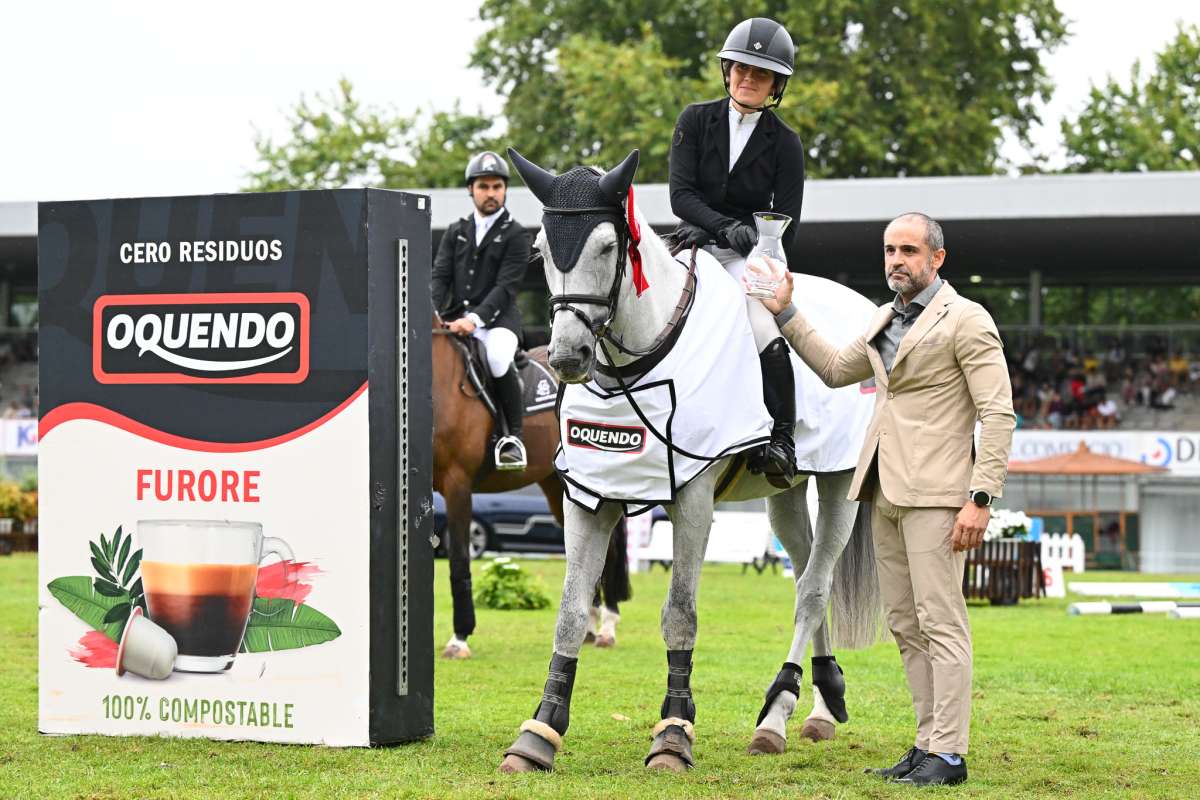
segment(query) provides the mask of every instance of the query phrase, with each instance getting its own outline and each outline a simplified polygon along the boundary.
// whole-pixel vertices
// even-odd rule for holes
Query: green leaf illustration
[[[100,594],[109,597],[118,597],[127,596],[127,593],[119,586],[103,579],[97,578],[93,583],[93,588]]]
[[[103,533],[100,538],[101,541],[101,546],[104,556],[103,560],[110,561],[112,556],[112,549],[109,542]]]
[[[105,623],[104,619],[112,608],[123,603],[128,604],[129,597],[123,592],[121,597],[107,597],[94,591],[91,576],[71,576],[54,579],[47,586],[49,592],[69,610],[93,628],[104,633],[115,641],[119,640],[125,621]]]
[[[105,624],[118,622],[123,624],[128,618],[133,607],[127,602],[116,606],[108,611],[103,620]]]
[[[111,583],[117,583],[116,579],[112,574],[110,570],[104,562],[100,561],[93,557],[92,560],[92,565],[96,570],[98,575]]]
[[[132,541],[132,537],[126,537],[120,549],[117,560],[117,569],[118,571],[126,567],[127,558],[128,558]]]
[[[127,585],[132,576],[136,573],[142,559],[142,549],[138,549],[133,555],[125,566],[124,572],[122,576],[122,585]],[[131,590],[132,594],[140,593]]]
[[[342,633],[337,625],[327,616],[307,605],[297,606],[292,600],[284,599],[256,598],[242,643],[241,652],[264,652],[300,648],[320,644],[337,638]]]
[[[93,542],[89,542],[89,547],[91,551],[93,559],[100,561],[102,564],[104,561],[104,555],[101,549]]]
[[[139,597],[144,593],[142,580],[140,576],[128,590],[128,593],[133,597]]]

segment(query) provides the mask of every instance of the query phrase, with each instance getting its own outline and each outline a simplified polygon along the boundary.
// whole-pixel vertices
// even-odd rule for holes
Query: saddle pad
[[[531,415],[554,407],[557,398],[558,382],[550,370],[531,356],[523,365],[520,372],[524,390],[524,415]]]

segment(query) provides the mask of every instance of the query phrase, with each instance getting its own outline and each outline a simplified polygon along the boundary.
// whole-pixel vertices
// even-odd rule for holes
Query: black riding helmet
[[[794,68],[795,50],[791,37],[781,24],[768,18],[752,18],[743,21],[732,29],[719,53],[726,91],[729,95],[729,78],[732,61],[769,70],[777,75],[771,95],[773,102],[755,110],[761,111],[778,106],[786,88],[788,77],[792,75]]]
[[[475,178],[486,176],[494,176],[502,178],[508,183],[510,176],[509,168],[504,158],[492,151],[484,151],[473,157],[468,164],[465,171],[465,183],[469,187]]]

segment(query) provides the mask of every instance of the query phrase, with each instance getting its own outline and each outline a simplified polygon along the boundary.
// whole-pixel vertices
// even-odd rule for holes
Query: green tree
[[[479,15],[492,26],[477,40],[471,61],[505,99],[510,141],[528,156],[556,170],[598,158],[608,164],[628,140],[649,151],[643,159],[642,179],[661,180],[667,172],[663,155],[676,117],[686,103],[721,96],[721,77],[715,55],[729,30],[743,17],[768,16],[786,24],[797,45],[797,67],[780,113],[806,142],[810,174],[828,177],[989,173],[1001,166],[998,145],[1004,132],[1011,131],[1023,142],[1038,119],[1034,99],[1047,99],[1052,88],[1041,58],[1061,42],[1067,31],[1053,0],[975,0],[956,4],[927,0],[881,4],[865,0],[818,0],[803,4],[778,0],[751,0],[736,7],[712,0],[485,0]]]
[[[488,136],[493,120],[478,114],[464,114],[458,108],[434,113],[424,126],[418,115],[407,117],[386,110],[363,106],[354,96],[352,84],[343,78],[334,91],[311,100],[302,97],[288,115],[289,135],[281,144],[259,134],[254,144],[261,164],[248,175],[247,190],[260,191],[368,186],[386,188],[461,186],[463,171],[471,154],[483,149],[494,149],[498,144]]]
[[[1067,151],[1070,172],[1195,170],[1200,168],[1200,27],[1179,25],[1175,38],[1155,57],[1155,70],[1143,78],[1140,61],[1133,65],[1128,87],[1110,77],[1103,87],[1092,86],[1087,105],[1076,120],[1063,119],[1061,125]]]

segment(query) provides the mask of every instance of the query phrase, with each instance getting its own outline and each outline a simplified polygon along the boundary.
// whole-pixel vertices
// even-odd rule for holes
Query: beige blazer
[[[989,314],[980,305],[960,296],[946,281],[899,344],[890,377],[872,341],[896,314],[890,303],[878,309],[866,333],[840,350],[821,337],[798,312],[781,331],[807,365],[831,388],[876,379],[875,408],[849,493],[849,500],[871,500],[876,478],[887,500],[900,507],[962,507],[970,491],[983,490],[999,498],[1005,480],[1015,421],[1009,376],[999,334]],[[981,421],[980,445],[976,454],[973,435],[976,421]]]

